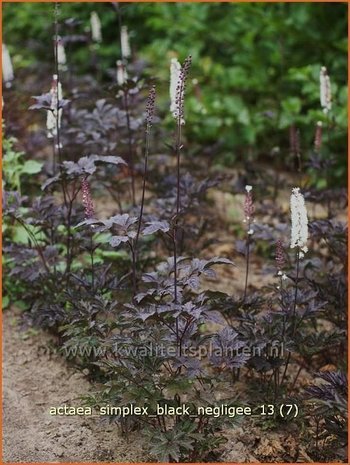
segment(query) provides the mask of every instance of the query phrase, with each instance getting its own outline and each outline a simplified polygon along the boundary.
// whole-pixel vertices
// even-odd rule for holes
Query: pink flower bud
[[[81,180],[82,194],[82,203],[85,209],[85,219],[89,219],[93,217],[94,215],[94,207],[92,198],[91,193],[90,185],[87,179],[85,178]]]
[[[250,220],[254,213],[255,209],[253,201],[253,198],[251,190],[246,190],[246,192],[244,204],[244,212],[246,219],[246,220]]]
[[[279,239],[276,243],[275,258],[278,270],[282,270],[284,266],[286,261],[285,258],[285,254],[282,241]]]

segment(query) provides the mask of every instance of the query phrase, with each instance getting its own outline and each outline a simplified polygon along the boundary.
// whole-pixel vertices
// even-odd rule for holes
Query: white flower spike
[[[62,86],[60,82],[58,82],[58,76],[53,74],[53,79],[50,91],[51,97],[51,110],[47,110],[47,124],[46,122],[47,130],[47,134],[48,138],[52,138],[57,135],[57,131],[61,126],[62,108],[57,111],[57,105],[59,100],[62,100]]]
[[[170,105],[170,111],[179,124],[183,125],[185,124],[184,113],[184,105],[185,85],[192,59],[190,54],[184,61],[182,66],[176,58],[171,58],[170,69]]]
[[[125,66],[121,60],[117,60],[116,64],[117,68],[117,81],[118,85],[122,85],[127,81],[128,77],[127,71]]]
[[[303,258],[305,252],[308,250],[306,245],[308,238],[308,223],[307,212],[303,195],[300,192],[300,188],[293,188],[292,193],[290,198],[291,218],[291,242],[290,247],[292,248],[299,247],[301,251],[298,257]]]
[[[57,60],[59,67],[60,70],[65,71],[67,68],[66,63],[67,65],[67,60],[64,45],[62,40],[59,36],[57,39]]]
[[[102,42],[101,23],[98,15],[94,10],[91,14],[90,18],[91,32],[92,40],[95,42],[100,43]]]
[[[14,74],[13,67],[10,55],[7,47],[3,42],[2,47],[2,72],[3,80],[6,86],[7,87],[11,87],[11,82],[14,78]]]
[[[176,102],[177,92],[177,88],[180,75],[181,67],[180,63],[179,62],[176,58],[172,58],[171,60],[170,67],[170,90],[169,88],[170,94],[170,111],[174,117],[175,118],[177,118],[177,113],[178,107]]]
[[[331,87],[330,78],[327,72],[327,71],[326,67],[322,66],[320,72],[320,102],[321,106],[323,109],[324,113],[328,113],[330,110],[331,112],[332,104]]]
[[[125,59],[129,58],[131,54],[128,31],[127,26],[122,26],[121,31],[121,48],[122,58]]]

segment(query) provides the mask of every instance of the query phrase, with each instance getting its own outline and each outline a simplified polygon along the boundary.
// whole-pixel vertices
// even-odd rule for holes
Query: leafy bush
[[[201,153],[201,144],[212,145],[211,156],[219,164],[232,164],[241,160],[271,157],[271,153],[278,146],[280,157],[285,157],[289,149],[288,138],[289,127],[294,124],[300,128],[302,148],[305,152],[313,136],[315,121],[326,121],[319,104],[319,69],[323,64],[329,69],[332,81],[334,112],[332,116],[334,133],[327,151],[338,152],[337,165],[333,171],[336,181],[345,184],[347,109],[346,67],[347,63],[347,40],[346,5],[340,4],[253,4],[155,4],[120,4],[122,19],[129,28],[133,52],[139,59],[138,70],[145,59],[149,66],[148,73],[164,82],[167,71],[166,63],[174,56],[184,58],[189,50],[194,58],[194,81],[190,83],[192,90],[187,102],[189,110],[186,135],[198,145],[192,151]],[[66,43],[69,65],[73,73],[89,71],[97,67],[105,80],[114,74],[115,63],[120,57],[120,45],[116,32],[118,25],[118,10],[111,4],[88,4],[82,9],[79,3],[61,5],[61,33]],[[52,10],[52,5],[12,4],[7,2],[4,6],[4,40],[13,52],[15,64],[20,68],[35,67],[37,58],[46,63],[53,58],[47,55],[45,44],[51,41],[51,28],[46,19]],[[103,43],[95,50],[88,33],[90,13],[95,10],[101,16]],[[158,88],[160,110],[163,115],[167,114],[168,88],[160,84]],[[15,44],[28,43],[25,54]],[[78,16],[81,23],[68,20]]]

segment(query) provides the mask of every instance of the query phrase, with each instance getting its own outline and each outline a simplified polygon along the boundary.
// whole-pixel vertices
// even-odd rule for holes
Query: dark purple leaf
[[[148,226],[144,227],[143,233],[144,235],[148,235],[153,234],[159,231],[161,231],[165,233],[169,231],[170,229],[169,223],[166,221],[154,221],[152,222],[147,222]]]
[[[109,240],[109,244],[113,247],[117,247],[122,243],[128,242],[129,238],[128,236],[111,236],[113,237]]]

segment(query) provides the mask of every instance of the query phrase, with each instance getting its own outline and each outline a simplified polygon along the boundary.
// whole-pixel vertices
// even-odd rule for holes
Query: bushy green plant
[[[12,137],[4,137],[3,142],[3,156],[2,163],[4,186],[6,190],[13,190],[21,194],[21,181],[23,180],[23,176],[36,174],[41,171],[43,164],[35,160],[29,159],[25,160],[23,152],[16,151],[14,146],[16,142],[16,139]]]
[[[243,158],[254,159],[269,156],[273,147],[279,147],[281,158],[288,152],[288,127],[294,123],[300,128],[302,144],[306,148],[313,135],[313,123],[324,118],[319,103],[319,70],[322,65],[328,66],[332,81],[335,131],[328,150],[340,152],[334,177],[338,181],[345,182],[344,162],[346,157],[347,97],[346,81],[347,71],[347,32],[345,4],[310,3],[244,4],[185,3],[167,4],[138,3],[125,5],[121,4],[119,8],[124,23],[128,25],[134,54],[150,64],[149,73],[164,82],[167,71],[167,64],[173,55],[183,59],[189,50],[194,58],[194,73],[197,77],[192,84],[193,90],[188,100],[189,115],[187,123],[187,137],[195,140],[199,148],[202,143],[213,144],[216,164],[231,164]],[[67,48],[69,64],[76,74],[92,68],[94,52],[106,80],[109,68],[112,73],[120,53],[118,32],[118,10],[111,4],[86,4],[83,9],[78,4],[61,4],[62,24],[60,34],[67,37],[85,34],[91,11],[96,10],[101,17],[103,40],[95,52],[86,43],[90,34],[81,42],[72,42]],[[49,58],[43,45],[50,40],[51,30],[46,21],[47,14],[51,14],[52,4],[15,4],[5,3],[4,10],[5,27],[4,39],[13,53],[15,64],[24,69],[39,59],[45,61]],[[158,86],[160,109],[166,114],[168,102],[168,87]],[[79,17],[83,24],[72,27],[64,24],[64,19]],[[31,43],[25,54],[17,47],[25,40]],[[163,63],[162,68],[152,63]]]

